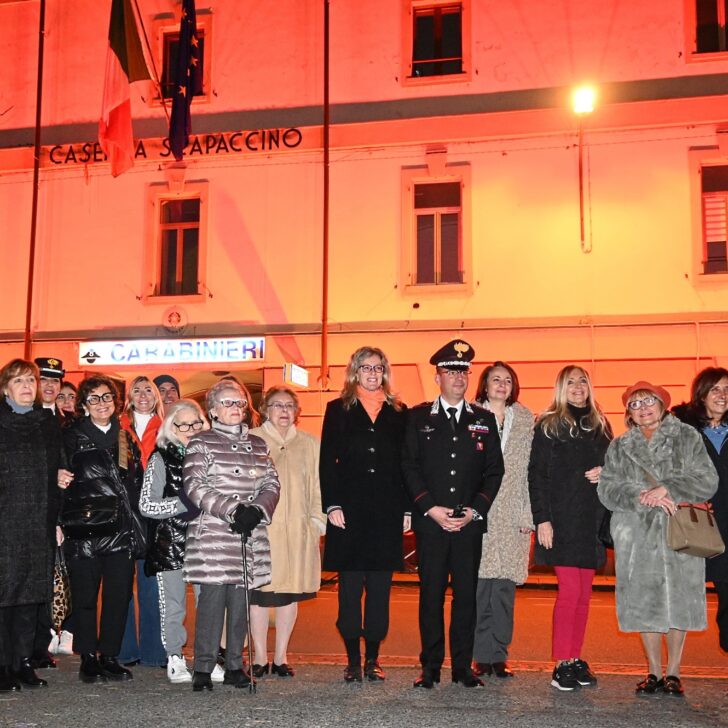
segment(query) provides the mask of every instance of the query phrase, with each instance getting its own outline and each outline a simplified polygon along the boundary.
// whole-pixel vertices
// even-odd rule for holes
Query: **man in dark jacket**
[[[404,482],[414,503],[413,527],[416,534],[420,577],[419,623],[422,648],[420,657],[422,672],[414,687],[431,688],[440,680],[440,670],[444,657],[444,598],[449,579],[452,587],[450,642],[453,681],[470,688],[484,685],[471,671],[475,618],[475,598],[485,518],[498,491],[504,471],[496,420],[490,412],[465,400],[471,361],[474,355],[473,347],[461,340],[454,340],[443,347],[429,360],[436,368],[435,380],[440,388],[440,396],[433,402],[419,405],[408,412],[403,459]]]

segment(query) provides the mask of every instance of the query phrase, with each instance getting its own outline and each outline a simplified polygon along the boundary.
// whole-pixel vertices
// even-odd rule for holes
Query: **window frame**
[[[401,288],[406,293],[416,295],[431,293],[442,294],[446,292],[468,293],[472,291],[471,199],[471,165],[465,161],[445,165],[443,171],[436,174],[430,174],[427,166],[405,167],[401,172],[402,227],[401,236]],[[427,184],[451,183],[456,182],[460,184],[460,259],[462,263],[462,282],[420,283],[415,282],[417,267],[417,221],[418,211],[415,207],[415,185]]]
[[[149,82],[148,105],[154,107],[160,107],[165,103],[171,106],[171,98],[163,99],[161,95],[161,86],[163,79],[165,44],[165,39],[172,35],[178,35],[180,30],[180,14],[176,13],[163,13],[155,16],[153,26],[154,30],[153,49],[157,73],[159,73],[160,89],[153,81]],[[212,16],[211,9],[196,9],[197,28],[204,36],[203,75],[202,73],[203,94],[193,96],[192,104],[209,103],[212,98]]]
[[[726,45],[726,50],[706,52],[699,52],[697,48],[697,19],[696,4],[697,0],[684,0],[685,34],[685,58],[687,62],[698,62],[725,61],[728,57],[728,13],[721,9],[720,4],[723,0],[713,0],[717,6],[719,19],[722,14],[726,14],[724,29]]]
[[[157,183],[149,185],[147,193],[147,231],[145,251],[145,275],[143,299],[145,303],[161,303],[169,305],[170,302],[187,303],[206,301],[208,208],[209,204],[209,183],[203,180],[199,181],[186,182],[183,189],[176,191],[170,190],[169,185],[165,183]],[[190,294],[160,294],[161,278],[163,227],[161,221],[162,203],[179,199],[200,199],[198,250],[197,292]]]
[[[417,86],[437,84],[447,84],[467,82],[472,79],[471,26],[471,0],[402,0],[401,23],[402,28],[401,65],[400,77],[402,86]],[[461,5],[461,29],[462,73],[424,76],[413,76],[413,68],[412,59],[414,39],[414,15],[416,10],[447,7],[457,4]]]
[[[692,232],[692,260],[693,278],[696,283],[702,282],[707,283],[728,283],[728,271],[704,273],[704,264],[707,254],[704,224],[702,180],[702,168],[710,166],[728,166],[728,147],[723,151],[718,147],[704,147],[689,149],[690,183]],[[726,244],[728,256],[728,240]]]

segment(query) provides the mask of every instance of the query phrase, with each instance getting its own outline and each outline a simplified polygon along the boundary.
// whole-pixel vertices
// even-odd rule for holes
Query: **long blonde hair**
[[[141,375],[134,378],[128,387],[123,411],[129,418],[134,423],[134,409],[131,395],[133,388],[144,382],[149,384],[154,397],[154,405],[152,413],[157,415],[162,421],[164,418],[164,409],[160,393],[157,387],[151,379],[145,375]]]
[[[588,372],[579,366],[570,364],[561,369],[556,380],[552,402],[546,410],[539,416],[537,425],[541,427],[545,435],[550,438],[558,438],[563,435],[566,430],[571,437],[576,437],[580,429],[587,432],[592,432],[596,435],[606,434],[611,437],[611,429],[609,424],[595,400],[591,381]],[[577,422],[568,407],[567,394],[568,381],[571,374],[576,371],[580,372],[585,377],[588,394],[587,405],[590,411]]]
[[[387,357],[380,348],[365,346],[356,350],[352,355],[346,369],[344,385],[342,389],[341,396],[345,409],[349,409],[358,402],[356,394],[358,382],[357,373],[363,361],[372,356],[378,356],[384,368],[382,379],[382,389],[388,402],[396,411],[400,411],[402,407],[401,399],[391,390],[391,369]]]

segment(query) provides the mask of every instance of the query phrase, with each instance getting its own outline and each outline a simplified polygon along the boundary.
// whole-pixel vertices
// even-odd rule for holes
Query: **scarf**
[[[372,393],[359,385],[358,384],[356,394],[357,399],[366,411],[372,422],[375,422],[380,411],[386,400],[386,396],[381,387]]]
[[[33,405],[22,405],[18,403],[7,395],[5,395],[5,400],[7,404],[14,413],[19,414],[27,414],[33,410]]]

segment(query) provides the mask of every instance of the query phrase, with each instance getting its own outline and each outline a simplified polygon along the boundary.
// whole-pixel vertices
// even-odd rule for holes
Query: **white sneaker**
[[[56,654],[63,655],[73,655],[73,634],[63,629],[60,633]]]
[[[168,678],[171,683],[187,683],[192,681],[192,676],[187,668],[186,662],[184,657],[176,655],[172,655],[168,658],[167,667],[167,674]]]
[[[225,670],[218,664],[216,664],[211,674],[211,680],[214,682],[222,682],[224,679]]]
[[[48,646],[48,652],[51,654],[58,654],[59,640],[59,635],[54,631],[56,630],[51,629],[52,638]]]

